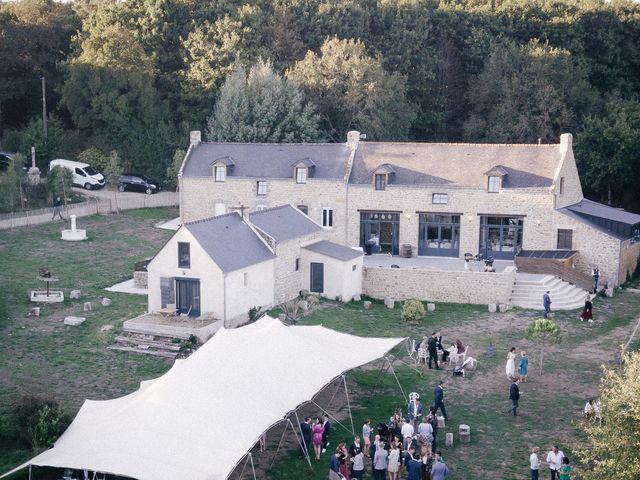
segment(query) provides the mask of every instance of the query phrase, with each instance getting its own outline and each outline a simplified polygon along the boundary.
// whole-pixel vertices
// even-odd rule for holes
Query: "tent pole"
[[[332,396],[327,405],[327,409],[328,409],[332,402],[340,387],[340,384],[338,384]]]
[[[331,419],[336,423],[346,430],[348,432],[350,432],[350,430],[342,423],[330,414],[324,410],[321,406],[314,401],[312,399],[311,403],[318,407],[318,409],[323,410],[329,417]]]
[[[272,461],[269,466],[268,470],[271,470],[276,459],[282,444],[285,434],[290,423],[291,423],[288,417],[286,415],[285,420],[286,420],[284,429],[273,458]]]
[[[388,368],[386,364],[384,364],[384,368],[381,368],[379,372],[379,375],[373,388],[371,394],[372,395],[374,394],[378,384],[381,378],[383,373],[386,372],[387,368]]]
[[[342,377],[344,385],[347,402],[350,418],[352,430],[352,435],[356,436],[355,435],[355,431],[350,403],[350,402],[346,380],[346,377],[343,373]]]
[[[251,466],[253,474],[253,479],[256,480],[256,474],[254,464],[251,453],[249,453],[249,457],[251,464]]]
[[[300,429],[300,437],[302,441],[301,443],[299,438],[298,440],[297,434],[294,427],[293,431],[296,436],[296,438],[302,449],[306,457],[306,459],[310,468],[313,469],[305,439],[304,438],[301,431],[301,424],[297,413],[297,409],[294,409],[294,413]],[[304,448],[301,447],[304,445]]]
[[[413,365],[411,365],[400,358],[393,356],[395,362],[396,360],[400,362],[411,369],[418,373],[422,375],[423,373],[422,371],[418,369]]]
[[[29,465],[29,480],[33,479],[32,478],[32,465]]]
[[[391,370],[403,396],[405,400],[405,402],[408,402],[408,400],[396,374],[391,362],[387,356],[385,356],[385,360],[386,359]]]
[[[250,453],[248,453],[246,458],[242,469],[239,478],[242,479],[243,477],[244,471],[246,467],[246,465],[250,456]]]

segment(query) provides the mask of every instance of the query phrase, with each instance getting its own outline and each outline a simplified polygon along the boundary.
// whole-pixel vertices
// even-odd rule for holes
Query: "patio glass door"
[[[432,214],[427,213],[419,215],[419,232],[418,255],[443,256],[458,257],[459,253],[460,215],[454,215]]]
[[[372,249],[372,253],[390,253],[393,255],[399,255],[399,213],[395,212],[361,212],[360,233],[360,246],[365,247],[368,241],[374,242],[377,246]]]
[[[198,279],[182,278],[176,278],[176,307],[179,313],[188,314],[195,317],[200,315],[200,282]]]
[[[479,251],[486,257],[490,256],[496,259],[513,259],[515,255],[522,247],[523,227],[523,217],[509,216],[481,216],[480,240]]]

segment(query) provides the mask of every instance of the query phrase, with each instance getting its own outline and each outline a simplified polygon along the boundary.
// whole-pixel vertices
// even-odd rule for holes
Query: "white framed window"
[[[444,193],[433,193],[432,196],[432,204],[448,204],[448,194]]]
[[[334,213],[333,208],[327,207],[323,207],[322,210],[322,226],[326,228],[333,228],[334,220]]]
[[[375,190],[385,190],[386,188],[387,178],[386,174],[375,174],[375,179],[374,177],[375,183]]]
[[[214,168],[214,176],[215,182],[224,182],[226,179],[226,166],[222,165],[216,165]]]
[[[260,196],[266,196],[267,194],[267,182],[265,181],[257,181],[257,195]]]
[[[488,179],[488,192],[492,193],[496,193],[500,191],[501,185],[501,177],[499,176],[489,176]]]
[[[309,206],[305,205],[300,204],[302,205],[297,205],[297,207],[300,211],[306,215],[308,215],[308,207]]]
[[[305,167],[298,167],[295,169],[296,173],[296,183],[301,184],[303,184],[307,182],[307,177],[308,169]]]
[[[261,211],[266,209],[268,208],[267,205],[261,204],[256,205],[256,211]]]

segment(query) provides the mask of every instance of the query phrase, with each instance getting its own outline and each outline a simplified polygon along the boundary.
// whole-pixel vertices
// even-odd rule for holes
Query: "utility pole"
[[[42,104],[43,112],[42,110],[43,118],[43,138],[46,143],[48,135],[47,120],[46,95],[46,90],[45,77],[43,74],[41,78],[42,90]]]

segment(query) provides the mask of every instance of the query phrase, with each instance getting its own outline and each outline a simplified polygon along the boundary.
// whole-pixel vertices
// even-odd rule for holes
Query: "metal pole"
[[[256,474],[254,465],[251,452],[250,454],[249,452],[249,458],[251,463],[252,473],[253,471],[253,476],[254,480],[256,480]]]
[[[268,470],[271,470],[276,459],[283,440],[288,427],[291,423],[288,417],[286,417],[286,420],[285,427],[279,442],[275,453],[271,463],[270,464]],[[293,425],[291,425],[294,430],[294,434],[295,433],[295,429],[294,429]]]
[[[405,400],[405,402],[407,402],[407,398],[396,374],[391,362],[387,356],[385,356],[385,360],[386,359],[391,370],[403,396]]]
[[[297,437],[297,433],[295,431],[295,427],[294,429],[292,424],[292,426],[294,433],[296,436],[296,438],[301,446],[304,445],[303,451],[305,455],[310,468],[313,469],[310,459],[310,458],[306,442],[302,433],[298,415],[297,410],[293,410],[296,417],[300,431],[300,435],[302,442],[299,441]]]
[[[42,105],[43,111],[42,109],[43,119],[43,137],[46,144],[46,142],[48,137],[47,118],[46,95],[46,86],[45,77],[44,74],[41,78],[42,88]]]
[[[346,380],[346,376],[342,375],[343,380],[344,384],[348,408],[351,422],[352,430],[352,435],[355,435],[355,431],[350,403],[348,392],[348,390]]]

